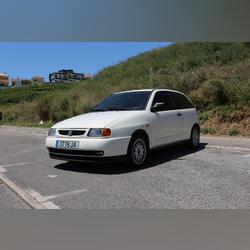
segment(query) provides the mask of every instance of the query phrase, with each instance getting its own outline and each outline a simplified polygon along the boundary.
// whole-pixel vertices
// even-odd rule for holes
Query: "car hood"
[[[132,118],[130,117],[135,117],[140,113],[144,111],[107,111],[105,112],[94,112],[88,113],[74,117],[68,119],[58,123],[53,127],[58,128],[73,128],[71,129],[78,128],[102,128],[106,127],[110,124],[121,119]]]

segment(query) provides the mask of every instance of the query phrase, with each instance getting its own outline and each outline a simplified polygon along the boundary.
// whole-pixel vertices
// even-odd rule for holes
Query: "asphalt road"
[[[44,143],[46,135],[46,129],[36,129],[8,127],[0,127],[0,172],[48,208],[80,208],[99,209],[122,208],[141,208],[145,209],[156,208],[250,208],[250,139],[238,138],[226,138],[203,137],[201,147],[197,150],[187,149],[185,145],[180,144],[162,149],[153,153],[147,166],[141,169],[134,169],[127,165],[121,163],[102,165],[82,163],[72,164],[49,159]],[[0,190],[0,197],[3,195]]]

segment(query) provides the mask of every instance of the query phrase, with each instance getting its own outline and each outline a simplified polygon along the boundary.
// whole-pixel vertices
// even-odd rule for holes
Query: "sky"
[[[103,43],[99,42],[91,43],[84,42],[80,43],[59,42],[49,43],[41,43],[37,42],[31,43],[20,43],[0,43],[0,73],[6,72],[11,78],[19,77],[22,79],[30,79],[34,76],[43,76],[47,82],[48,80],[48,74],[63,69],[72,69],[76,72],[81,73],[88,73],[95,74],[105,67],[113,65],[128,58],[136,55],[140,53],[164,46],[170,45],[170,43],[165,42],[129,42]]]

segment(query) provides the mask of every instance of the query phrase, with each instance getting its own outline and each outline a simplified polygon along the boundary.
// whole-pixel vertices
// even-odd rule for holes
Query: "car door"
[[[194,123],[195,122],[196,110],[193,105],[188,99],[188,98],[183,95],[183,94],[176,92],[172,92],[171,94],[175,103],[177,110],[178,113],[182,119],[183,120],[180,137],[181,137],[181,140],[189,139],[190,137],[191,130]]]
[[[151,110],[149,120],[150,121],[151,133],[152,147],[156,147],[162,145],[176,141],[180,140],[181,129],[183,126],[183,122],[182,117],[178,115],[173,99],[169,91],[156,91],[151,107]],[[154,107],[156,103],[163,103],[157,110],[153,111],[152,107]]]

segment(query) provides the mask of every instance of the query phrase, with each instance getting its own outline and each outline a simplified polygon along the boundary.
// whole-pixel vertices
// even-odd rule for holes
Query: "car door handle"
[[[182,116],[182,114],[181,113],[177,113],[177,116]]]

